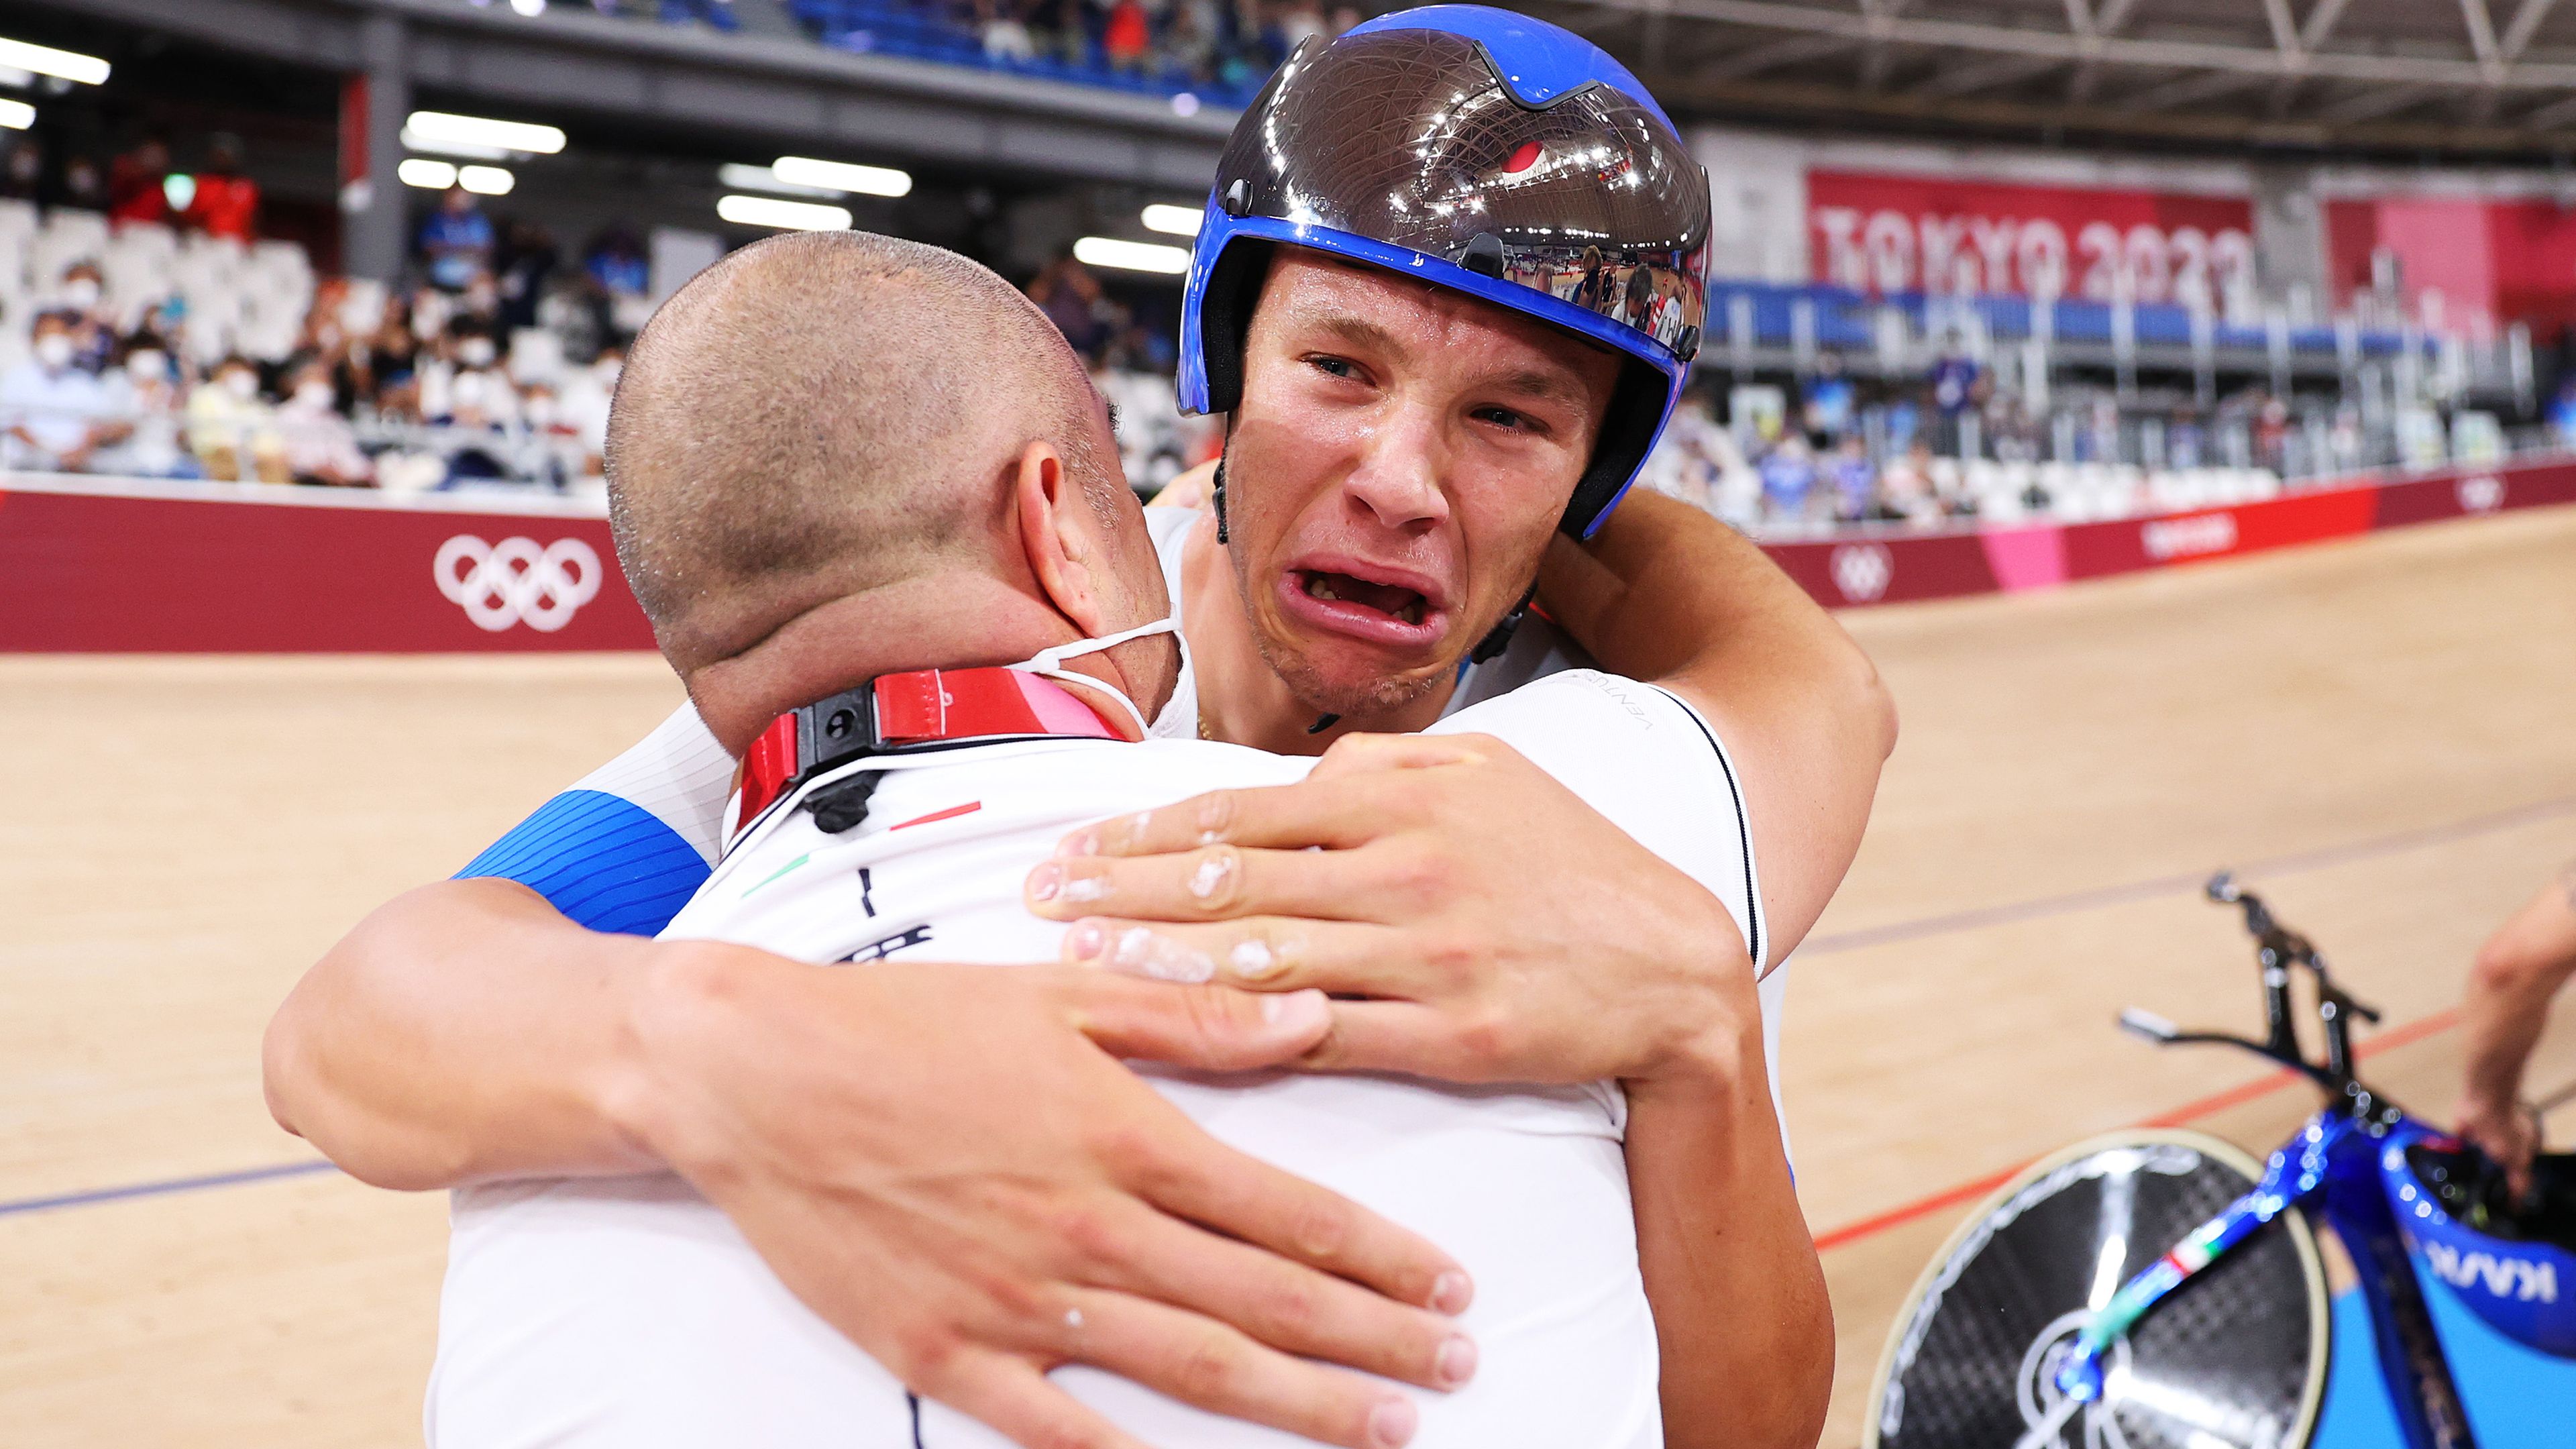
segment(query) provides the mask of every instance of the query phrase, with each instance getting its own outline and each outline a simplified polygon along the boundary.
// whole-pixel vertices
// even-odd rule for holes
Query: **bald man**
[[[668,657],[715,736],[745,763],[718,867],[663,936],[740,944],[887,983],[956,966],[1053,959],[1061,931],[1023,908],[1019,883],[1068,830],[1203,791],[1289,783],[1313,764],[1200,740],[1145,739],[1180,674],[1161,568],[1080,365],[1025,299],[963,258],[892,240],[844,233],[764,242],[693,281],[637,340],[611,424],[611,501],[620,554]],[[1283,1416],[1267,1388],[1298,1366],[1239,1334],[1213,1334],[1183,1403],[1115,1375],[1145,1329],[1171,1313],[1151,1285],[1107,1279],[1048,1306],[1056,1341],[898,1377],[906,1346],[800,1306],[760,1257],[790,1240],[756,1215],[735,1220],[673,1176],[510,1184],[460,1191],[429,1420],[433,1445],[994,1445],[991,1430],[905,1392],[963,1385],[993,1428],[1026,1438],[1072,1403],[1086,1443],[1661,1446],[1667,1411],[1715,1429],[1727,1405],[1658,1386],[1658,1350],[1688,1354],[1759,1304],[1719,1300],[1702,1274],[1673,1274],[1647,1303],[1640,1234],[1670,1263],[1761,1226],[1767,1205],[1716,1192],[1724,1150],[1687,1131],[1638,1132],[1622,1151],[1629,1093],[1695,1092],[1758,1023],[1749,958],[1735,968],[1682,991],[1607,958],[1573,978],[1513,984],[1569,1035],[1541,1084],[1447,1087],[1385,1076],[1159,1073],[1118,1110],[1147,1119],[1178,1110],[1310,1202],[1323,1184],[1398,1225],[1358,1233],[1330,1265],[1355,1278],[1381,1277],[1413,1231],[1453,1253],[1476,1292],[1460,1318],[1420,1311],[1381,1341],[1363,1335],[1359,1287],[1324,1279],[1282,1348],[1363,1364],[1316,1408]],[[1542,769],[1606,815],[1592,837],[1558,843],[1648,868],[1658,856],[1740,910],[1737,935],[1758,938],[1760,910],[1732,768],[1703,719],[1671,692],[1591,671],[1570,671],[1458,713],[1409,748],[1423,768]],[[873,365],[824,437],[759,391],[762,368],[821,372],[850,357]],[[1251,1247],[1203,1234],[1197,1271],[1257,1280],[1280,1271]],[[962,1049],[1004,1059],[1030,1043],[975,1016],[947,1023]],[[1275,1017],[1311,1038],[1336,1008],[1310,992],[1279,997]],[[971,390],[1010,399],[982,410],[893,405]],[[1011,1100],[984,1104],[999,1120],[1067,1104]],[[972,1252],[971,1242],[930,1232],[922,1254]],[[1341,1032],[1365,1042],[1372,1018],[1345,1004]],[[658,1019],[640,1031],[687,1034],[698,1022]],[[868,1265],[897,1293],[902,1266]],[[1462,1306],[1436,1281],[1424,1301]]]

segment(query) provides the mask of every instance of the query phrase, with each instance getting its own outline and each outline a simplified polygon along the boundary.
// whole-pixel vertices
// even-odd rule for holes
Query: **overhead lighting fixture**
[[[106,60],[77,53],[0,37],[0,66],[92,85],[104,83],[112,69]]]
[[[174,213],[184,213],[192,206],[197,190],[197,184],[194,176],[184,173],[169,173],[163,179],[163,195],[170,210]]]
[[[1077,239],[1073,248],[1074,257],[1085,265],[1170,275],[1187,272],[1191,261],[1191,251],[1179,247],[1094,236]]]
[[[719,167],[718,175],[721,185],[739,190],[767,191],[786,195],[836,199],[847,193],[826,187],[802,185],[782,180],[776,176],[771,168],[741,163],[725,163]]]
[[[1143,209],[1142,218],[1143,225],[1153,231],[1173,235],[1195,237],[1200,229],[1203,218],[1202,208],[1165,204],[1150,204]]]
[[[551,155],[564,150],[565,132],[552,126],[430,111],[414,111],[406,119],[405,134],[418,139],[422,149],[448,150],[458,146],[488,148],[499,151]]]
[[[506,168],[487,165],[467,165],[457,168],[457,183],[470,193],[487,196],[500,196],[510,194],[515,184],[515,175]]]
[[[532,18],[543,14],[547,7],[547,0],[510,0],[510,8],[521,17]]]
[[[499,162],[513,159],[520,154],[502,148],[439,140],[418,134],[407,125],[400,133],[400,142],[406,150],[428,152],[476,160]]]
[[[853,223],[852,213],[844,207],[817,203],[738,194],[721,197],[717,207],[718,215],[724,220],[735,224],[785,230],[812,231],[849,230]]]
[[[1202,106],[1196,94],[1186,91],[1174,93],[1170,101],[1171,108],[1178,116],[1185,117],[1194,116]]]
[[[0,128],[20,130],[27,129],[32,125],[36,115],[35,108],[27,103],[11,99],[0,99]]]
[[[909,173],[898,169],[791,156],[778,158],[770,168],[776,179],[798,185],[823,188],[838,192],[900,199],[912,190],[913,180]]]
[[[397,176],[402,183],[415,188],[444,191],[455,185],[458,178],[457,168],[449,162],[427,158],[413,157],[402,160],[397,166]]]

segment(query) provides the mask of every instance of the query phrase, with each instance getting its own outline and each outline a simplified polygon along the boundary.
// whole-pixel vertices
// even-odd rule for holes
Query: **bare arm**
[[[1554,541],[1541,574],[1540,601],[1579,643],[1609,670],[1671,686],[1712,719],[1743,769],[1773,946],[1761,968],[1777,964],[1806,935],[1843,879],[1866,825],[1881,765],[1896,742],[1896,710],[1868,657],[1830,616],[1737,531],[1687,504],[1642,491],[1630,494],[1591,542]]]
[[[1832,1312],[1824,1278],[1781,1151],[1780,1130],[1767,1087],[1758,1016],[1749,1014],[1717,1070],[1704,1076],[1630,1082],[1626,1152],[1641,1268],[1657,1329],[1665,1439],[1668,1449],[1810,1449],[1821,1431],[1830,1397],[1835,1349]]]
[[[2458,1114],[2461,1132],[2507,1168],[2517,1194],[2527,1188],[2529,1163],[2538,1146],[2536,1130],[2518,1105],[2524,1070],[2546,1023],[2551,999],[2576,973],[2576,865],[2570,865],[2511,917],[2480,947],[2462,1007],[2468,1034],[2466,1078]]]
[[[265,1088],[274,1118],[360,1179],[382,1187],[419,1191],[511,1176],[574,1176],[655,1170],[660,1161],[616,1125],[609,1107],[622,1072],[631,1070],[633,1010],[659,965],[688,951],[636,937],[592,932],[568,920],[535,892],[515,881],[469,878],[414,889],[373,912],[301,979],[270,1025],[264,1043]]]
[[[1412,1406],[1386,1385],[1318,1366],[1315,1358],[1441,1389],[1469,1284],[1437,1249],[1339,1198],[1217,1144],[1120,1062],[1139,1056],[1221,1070],[1273,1064],[1311,1046],[1329,1026],[1322,997],[1268,998],[1045,967],[1009,970],[931,963],[824,969],[742,947],[598,935],[564,920],[534,891],[476,879],[421,888],[380,909],[310,971],[271,1025],[264,1051],[274,1114],[366,1181],[416,1189],[502,1176],[676,1170],[729,1215],[788,1288],[911,1386],[1030,1444],[1139,1449],[1042,1377],[1057,1363],[1084,1361],[1209,1409],[1355,1449],[1391,1449],[1411,1434]]]

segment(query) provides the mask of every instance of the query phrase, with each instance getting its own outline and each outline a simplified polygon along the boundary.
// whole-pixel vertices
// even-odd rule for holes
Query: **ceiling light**
[[[0,128],[23,130],[32,126],[36,113],[34,107],[24,102],[11,99],[0,99]]]
[[[547,7],[547,0],[510,0],[510,8],[520,16],[531,18],[543,14]]]
[[[1085,265],[1172,275],[1187,272],[1191,261],[1191,251],[1178,247],[1093,236],[1077,239],[1073,248],[1074,257]]]
[[[407,125],[400,133],[400,142],[405,149],[494,162],[510,160],[519,154],[503,148],[440,140],[419,134]]]
[[[1143,209],[1142,218],[1143,225],[1152,231],[1179,236],[1194,236],[1199,232],[1203,217],[1202,208],[1165,204],[1150,204]]]
[[[1184,91],[1173,94],[1170,101],[1171,107],[1176,114],[1182,117],[1189,117],[1195,115],[1201,107],[1200,99],[1191,92]]]
[[[86,84],[101,84],[109,77],[111,67],[105,60],[69,51],[4,38],[0,38],[0,65]]]
[[[488,196],[500,196],[509,194],[515,185],[514,173],[505,168],[487,165],[465,165],[457,169],[457,183],[470,193]]]
[[[430,111],[414,111],[406,118],[406,134],[418,138],[425,149],[445,149],[455,146],[480,147],[535,154],[558,154],[565,146],[565,132],[551,126]]]
[[[197,184],[193,176],[183,173],[169,173],[163,178],[163,193],[170,210],[175,213],[184,213],[192,206],[197,190]]]
[[[787,195],[835,199],[847,194],[837,189],[796,184],[779,179],[769,167],[737,163],[726,163],[719,167],[718,177],[721,184],[729,188],[767,191]]]
[[[845,230],[852,228],[852,213],[844,207],[770,197],[727,195],[720,199],[716,210],[722,219],[740,225],[804,231]]]
[[[912,176],[898,169],[791,156],[778,158],[770,169],[777,179],[803,186],[827,188],[835,191],[890,198],[904,197],[913,188]]]
[[[420,157],[402,159],[397,168],[398,179],[406,185],[418,188],[443,191],[455,185],[457,180],[457,168],[449,162]]]

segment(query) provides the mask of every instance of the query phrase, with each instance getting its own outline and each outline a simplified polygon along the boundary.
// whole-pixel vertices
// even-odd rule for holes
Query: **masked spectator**
[[[133,476],[163,478],[196,478],[204,476],[200,463],[183,445],[183,403],[173,359],[160,338],[140,333],[130,344],[121,365],[108,375],[107,382],[119,413],[130,422],[132,431],[124,443],[115,449],[108,465],[115,471]]]
[[[5,420],[10,465],[48,471],[88,471],[99,448],[122,440],[131,429],[114,415],[111,398],[96,376],[78,366],[75,319],[64,312],[40,314],[33,327],[31,355],[0,377],[0,420]]]
[[[1764,494],[1766,519],[1779,520],[1806,518],[1816,480],[1813,458],[1803,436],[1793,432],[1784,434],[1758,464]]]
[[[94,375],[102,372],[115,349],[116,331],[106,302],[103,271],[96,263],[82,259],[66,268],[55,296],[59,310],[72,318],[77,364]]]
[[[450,293],[461,293],[476,279],[489,271],[495,245],[494,230],[488,218],[483,214],[475,197],[461,187],[452,187],[443,195],[440,206],[423,225],[419,234],[419,247],[426,261],[428,276],[433,286]]]
[[[987,60],[997,64],[1025,63],[1036,59],[1035,42],[1015,0],[978,0],[979,35]]]
[[[575,372],[567,381],[560,398],[560,420],[570,429],[581,448],[581,477],[604,477],[604,442],[608,416],[616,383],[622,372],[623,352],[611,346],[604,349],[588,368]]]
[[[277,409],[275,420],[286,472],[296,483],[326,486],[364,486],[372,482],[372,469],[348,421],[335,409],[335,392],[328,367],[317,360],[298,368],[287,400]]]
[[[224,359],[212,376],[191,391],[187,406],[188,444],[210,478],[224,481],[288,482],[283,443],[276,430],[274,412],[262,397],[256,366],[246,358],[235,356]]]
[[[1825,468],[1834,492],[1835,517],[1845,521],[1859,521],[1869,516],[1874,499],[1876,476],[1863,439],[1855,436],[1846,438],[1835,449]]]
[[[234,136],[220,132],[210,139],[207,165],[195,178],[195,193],[180,217],[182,224],[212,236],[229,238],[247,243],[254,238],[260,193],[257,183],[242,173],[243,158],[241,141]]]
[[[137,223],[166,224],[172,219],[167,192],[167,179],[171,170],[171,156],[166,141],[158,135],[147,135],[135,148],[114,158],[109,172],[110,220],[118,226]]]
[[[583,260],[586,274],[607,298],[610,329],[615,336],[631,337],[651,315],[649,258],[642,239],[630,228],[618,224],[605,229],[594,238]]]

